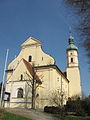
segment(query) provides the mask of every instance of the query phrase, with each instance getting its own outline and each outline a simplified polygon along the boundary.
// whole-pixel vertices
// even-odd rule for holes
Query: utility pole
[[[0,102],[0,106],[3,107],[2,103],[3,99],[3,93],[5,80],[5,72],[7,65],[8,55],[9,49],[7,49],[7,51],[6,56],[4,69],[3,78],[1,90],[1,97],[0,95],[1,99]]]

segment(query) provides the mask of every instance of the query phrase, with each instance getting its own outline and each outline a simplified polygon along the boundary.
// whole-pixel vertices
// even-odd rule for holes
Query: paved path
[[[58,119],[52,116],[54,115],[46,113],[41,110],[36,110],[28,109],[30,110],[26,109],[18,109],[14,108],[16,109],[12,109],[8,108],[10,109],[6,109],[6,111],[16,114],[24,116],[28,118],[31,118],[33,120],[56,120]]]

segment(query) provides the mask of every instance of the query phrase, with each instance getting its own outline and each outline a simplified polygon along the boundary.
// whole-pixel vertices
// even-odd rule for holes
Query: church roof
[[[24,59],[23,60],[23,61],[27,69],[32,76],[34,76],[34,77],[37,83],[38,81],[41,85],[41,81],[39,77],[34,70],[34,69],[31,64]]]
[[[68,40],[69,44],[69,45],[66,50],[68,51],[71,50],[78,50],[78,49],[74,44],[74,39],[71,35]]]

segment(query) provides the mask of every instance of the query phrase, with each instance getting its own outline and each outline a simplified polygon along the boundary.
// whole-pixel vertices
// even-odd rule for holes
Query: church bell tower
[[[74,39],[71,35],[68,40],[69,44],[66,50],[67,58],[67,70],[66,68],[67,74],[67,78],[70,82],[69,83],[69,97],[71,97],[77,95],[81,96],[81,92],[80,77],[80,70],[78,60],[78,49],[74,44]]]

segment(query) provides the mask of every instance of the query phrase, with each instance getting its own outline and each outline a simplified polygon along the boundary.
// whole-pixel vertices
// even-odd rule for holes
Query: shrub
[[[78,99],[74,100],[71,100],[70,97],[65,106],[65,110],[68,112],[75,112],[77,116],[83,116],[87,115],[90,116],[90,98],[86,98],[82,100]]]
[[[55,114],[60,114],[64,115],[65,114],[65,110],[64,107],[60,107],[59,105],[59,107],[51,106],[45,106],[44,108],[44,112]]]

